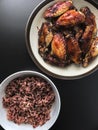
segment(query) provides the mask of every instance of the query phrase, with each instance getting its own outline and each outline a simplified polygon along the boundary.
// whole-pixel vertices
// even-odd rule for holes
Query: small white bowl
[[[0,125],[6,130],[47,130],[51,128],[56,121],[58,117],[60,110],[61,105],[60,96],[58,91],[56,87],[50,79],[44,75],[38,72],[32,71],[19,71],[21,72],[17,72],[7,77],[0,85]],[[46,80],[51,86],[55,94],[55,102],[53,104],[52,109],[50,115],[51,116],[50,120],[46,122],[43,126],[40,126],[36,128],[34,128],[30,125],[26,124],[22,124],[20,125],[13,123],[15,122],[10,121],[7,119],[7,115],[5,114],[7,114],[6,110],[3,106],[2,101],[2,96],[3,98],[5,94],[4,90],[5,92],[5,88],[8,84],[8,83],[14,79],[19,78],[17,77],[21,77],[24,76],[37,76],[42,78]]]
[[[28,51],[32,59],[35,63],[43,72],[56,78],[63,79],[67,79],[69,80],[81,78],[90,74],[96,70],[98,69],[98,56],[85,68],[81,66],[83,65],[78,65],[72,64],[66,67],[60,67],[51,65],[45,62],[39,54],[38,51],[38,27],[39,29],[44,21],[45,23],[45,19],[43,18],[43,14],[46,9],[52,5],[57,1],[62,1],[60,0],[43,0],[35,9],[31,14],[28,20],[26,27],[25,38],[26,36],[26,43]],[[88,6],[95,15],[96,17],[97,28],[98,26],[98,9],[93,6],[93,5],[88,2],[84,0],[72,0],[74,5],[79,9],[82,7]]]

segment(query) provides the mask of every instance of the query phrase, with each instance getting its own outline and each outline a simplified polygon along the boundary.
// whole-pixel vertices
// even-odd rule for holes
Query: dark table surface
[[[39,0],[0,0],[0,82],[1,82],[9,75],[15,72],[22,70],[33,70],[41,72],[34,63],[31,59],[27,51],[26,45],[25,42],[25,29],[26,23],[30,14],[34,8],[41,1]],[[76,80],[71,81],[63,80],[56,79],[49,76],[48,77],[54,82],[58,89],[60,93],[62,106],[61,107],[61,111],[57,121],[56,122],[51,129],[52,130],[98,130],[98,71],[96,71],[96,72],[84,78]],[[4,129],[0,127],[0,130]]]

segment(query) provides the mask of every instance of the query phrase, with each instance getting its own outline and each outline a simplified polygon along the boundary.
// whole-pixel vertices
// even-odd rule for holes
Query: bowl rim
[[[46,74],[58,79],[67,80],[71,80],[80,79],[84,77],[88,76],[93,73],[97,70],[98,70],[98,64],[93,68],[89,71],[79,75],[73,76],[65,76],[59,75],[49,71],[50,70],[48,70],[43,66],[39,63],[34,55],[30,46],[30,38],[29,38],[31,26],[32,24],[32,22],[37,14],[38,11],[39,13],[40,9],[41,9],[47,4],[54,1],[58,1],[56,0],[47,0],[49,1],[45,0],[42,0],[34,9],[31,13],[27,21],[25,29],[25,38],[27,50],[29,54],[29,55],[33,61],[42,72],[46,73]],[[93,6],[96,8],[94,5]],[[82,0],[84,1],[86,0]],[[87,0],[86,2],[88,2]]]
[[[4,83],[8,81],[8,83],[14,79],[22,76],[23,75],[24,76],[29,75],[27,76],[31,75],[34,76],[32,75],[38,76],[42,78],[48,82],[51,86],[53,88],[53,92],[54,90],[56,94],[58,99],[58,105],[57,112],[55,118],[52,123],[48,128],[49,129],[54,125],[58,118],[60,114],[61,106],[61,101],[60,94],[56,86],[52,81],[52,80],[45,75],[37,71],[27,70],[21,70],[23,71],[18,71],[14,73],[13,73],[8,76],[1,82],[0,87],[3,87]],[[1,123],[0,122],[1,127],[5,129],[6,130]],[[1,93],[1,88],[0,91]]]

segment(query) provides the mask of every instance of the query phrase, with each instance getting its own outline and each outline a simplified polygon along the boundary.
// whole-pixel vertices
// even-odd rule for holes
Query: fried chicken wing
[[[39,51],[40,55],[44,58],[46,57],[46,54],[49,50],[48,46],[50,45],[53,37],[53,34],[51,29],[52,27],[52,25],[46,22],[42,24],[41,29],[40,29],[38,34],[39,36],[38,43],[39,43],[38,47],[39,45]]]
[[[81,48],[84,54],[88,52],[86,51],[88,51],[90,46],[91,46],[92,40],[96,37],[97,29],[95,20],[95,16],[88,7],[84,7],[79,10],[83,13],[84,13],[85,17],[85,26],[86,26],[82,37],[80,41],[81,43]]]
[[[68,10],[73,6],[72,1],[60,1],[56,3],[47,9],[44,13],[44,18],[51,18],[59,16]]]
[[[83,23],[85,20],[85,15],[82,13],[78,11],[74,10],[69,10],[66,12],[57,19],[56,24],[59,26],[66,26],[67,27],[76,25],[80,23]]]
[[[78,41],[73,37],[69,37],[67,43],[67,47],[68,53],[70,57],[71,61],[72,61],[77,64],[79,64],[81,61],[81,53],[82,53],[79,46]]]
[[[53,38],[51,45],[52,50],[52,54],[56,56],[57,57],[62,60],[62,59],[66,59],[66,43],[64,38],[62,34],[58,33],[56,33]]]
[[[52,41],[53,35],[51,30],[52,26],[52,25],[46,22],[44,23],[43,23],[39,32],[39,44],[43,45],[44,46],[48,46],[51,41]]]
[[[79,10],[86,16],[85,18],[85,22],[86,26],[91,25],[96,25],[95,18],[95,16],[88,7],[84,7]]]
[[[81,49],[85,55],[86,52],[87,53],[91,45],[91,40],[94,40],[92,38],[93,36],[94,26],[92,25],[88,26],[87,26],[84,32],[80,41],[81,42],[80,47],[81,45]]]
[[[86,67],[87,67],[89,63],[92,59],[98,55],[98,36],[93,42],[90,48],[90,49],[86,55],[83,61],[83,66]]]

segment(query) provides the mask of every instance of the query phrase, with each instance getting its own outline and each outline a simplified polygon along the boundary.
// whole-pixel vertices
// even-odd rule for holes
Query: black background
[[[22,70],[33,70],[41,72],[34,63],[31,59],[27,51],[26,45],[25,42],[25,28],[28,18],[30,14],[34,8],[40,1],[41,0],[0,0],[0,82],[1,82],[9,75],[15,72]],[[91,75],[81,79],[69,81],[56,79],[49,76],[48,77],[54,82],[58,89],[60,93],[62,106],[61,107],[60,115],[59,115],[58,119],[51,129],[52,130],[98,130],[98,71],[94,72],[96,73],[91,74]],[[0,130],[4,130],[1,128],[0,126]]]

